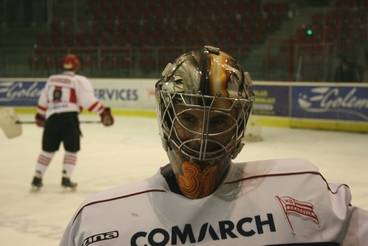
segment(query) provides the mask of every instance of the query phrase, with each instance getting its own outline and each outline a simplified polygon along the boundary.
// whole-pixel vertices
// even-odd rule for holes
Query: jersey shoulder
[[[123,199],[129,197],[139,196],[147,193],[154,192],[166,192],[167,188],[163,179],[161,175],[157,174],[156,175],[138,182],[127,184],[123,184],[119,186],[106,190],[93,194],[86,199],[82,204],[82,208],[90,205],[91,204],[101,203],[110,201],[115,200]]]
[[[319,172],[319,170],[317,166],[311,162],[307,160],[303,159],[291,158],[289,159],[275,159],[265,160],[253,161],[242,164],[250,171],[255,170],[274,173],[285,172]]]
[[[351,194],[349,186],[343,183],[331,183],[326,180],[320,172],[317,166],[307,160],[301,159],[273,159],[271,160],[265,160],[237,163],[233,166],[232,170],[224,182],[227,184],[235,184],[246,183],[249,181],[260,182],[269,179],[267,190],[277,189],[281,186],[290,188],[289,190],[293,192],[294,187],[303,187],[311,193],[311,189],[316,194],[332,194],[333,203],[346,205],[351,203]],[[290,185],[291,181],[294,185]]]
[[[238,163],[234,163],[234,170],[235,170],[233,178],[237,178],[237,179],[254,177],[261,176],[268,177],[266,176],[285,175],[289,175],[305,173],[312,173],[320,175],[318,167],[309,161],[302,159],[298,159],[279,159],[261,160],[253,161]]]
[[[296,158],[292,158],[288,159],[278,159],[264,160],[252,162],[249,166],[256,165],[260,165],[266,167],[271,168],[273,172],[301,172],[306,171],[315,172],[319,172],[319,170],[317,166],[308,160]]]
[[[85,80],[89,81],[89,79],[85,76],[77,74],[75,74],[74,77],[80,80],[82,80],[87,81]]]
[[[74,79],[76,82],[76,86],[77,86],[83,89],[88,91],[92,91],[93,89],[93,87],[91,82],[87,77],[80,75],[76,75],[75,74]]]

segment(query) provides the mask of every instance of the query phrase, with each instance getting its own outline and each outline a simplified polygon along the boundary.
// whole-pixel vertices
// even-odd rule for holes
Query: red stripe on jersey
[[[333,194],[337,194],[339,188],[343,186],[349,187],[348,185],[344,184],[339,185],[337,189],[336,190],[332,190],[329,184],[322,174],[316,171],[301,171],[303,172],[299,172],[281,173],[267,174],[251,176],[242,178],[235,180],[224,182],[224,184],[231,184],[235,183],[249,180],[253,179],[262,178],[273,177],[282,176],[286,176],[301,175],[308,174],[320,176],[322,179],[326,184],[327,189]]]
[[[97,101],[91,105],[88,109],[88,111],[92,111],[96,108],[99,103],[99,101]]]
[[[75,89],[71,89],[70,92],[69,102],[73,103],[77,103],[77,98]]]
[[[46,111],[47,109],[47,107],[44,107],[40,105],[37,105],[37,109],[41,110],[42,111]]]
[[[97,110],[96,109],[97,113],[101,114],[103,112],[104,108],[103,104],[102,106],[101,104],[100,106]]]
[[[115,197],[108,199],[100,200],[88,203],[81,207],[75,216],[73,220],[73,224],[74,223],[78,216],[82,211],[85,208],[92,205],[100,203],[112,201],[121,199],[125,198],[142,194],[152,192],[166,192],[166,190],[160,189],[149,189],[151,190],[146,190],[134,193],[121,196]]]

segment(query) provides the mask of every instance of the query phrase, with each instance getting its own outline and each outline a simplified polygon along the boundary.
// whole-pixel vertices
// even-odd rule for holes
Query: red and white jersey
[[[349,188],[345,185],[329,185],[315,166],[306,161],[297,159],[281,159],[233,164],[221,186],[211,195],[202,199],[191,200],[170,191],[165,179],[160,173],[139,183],[130,186],[120,187],[96,194],[82,204],[67,227],[60,244],[62,246],[84,246],[161,245],[289,245],[336,245],[353,246],[366,245],[368,241],[368,212],[350,205],[351,197]]]
[[[49,77],[45,86],[41,93],[38,103],[37,112],[43,115],[46,115],[46,118],[55,113],[72,112],[78,112],[82,109],[87,109],[94,112],[101,113],[104,107],[100,101],[95,96],[91,82],[86,77],[70,72],[64,72],[63,74],[53,75]]]

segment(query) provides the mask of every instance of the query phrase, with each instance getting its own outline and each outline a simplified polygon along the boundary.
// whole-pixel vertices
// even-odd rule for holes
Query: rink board
[[[346,83],[284,82],[269,82],[255,81],[254,88],[256,99],[253,114],[257,116],[257,122],[263,125],[299,128],[311,128],[360,132],[368,132],[368,84]],[[156,79],[92,79],[96,96],[102,100],[104,104],[111,107],[115,115],[155,117],[155,99],[154,86]],[[10,78],[0,79],[0,106],[8,106],[15,107],[19,113],[34,113],[34,107],[37,103],[39,95],[45,83],[45,78],[34,79],[26,78]]]

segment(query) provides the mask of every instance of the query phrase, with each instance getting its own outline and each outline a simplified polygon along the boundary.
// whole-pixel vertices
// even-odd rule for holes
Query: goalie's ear
[[[17,124],[16,122],[18,121],[18,117],[14,109],[15,108],[7,107],[3,107],[5,108],[0,108],[0,127],[4,132],[6,137],[10,139],[20,136],[22,133],[22,128],[21,124]]]

